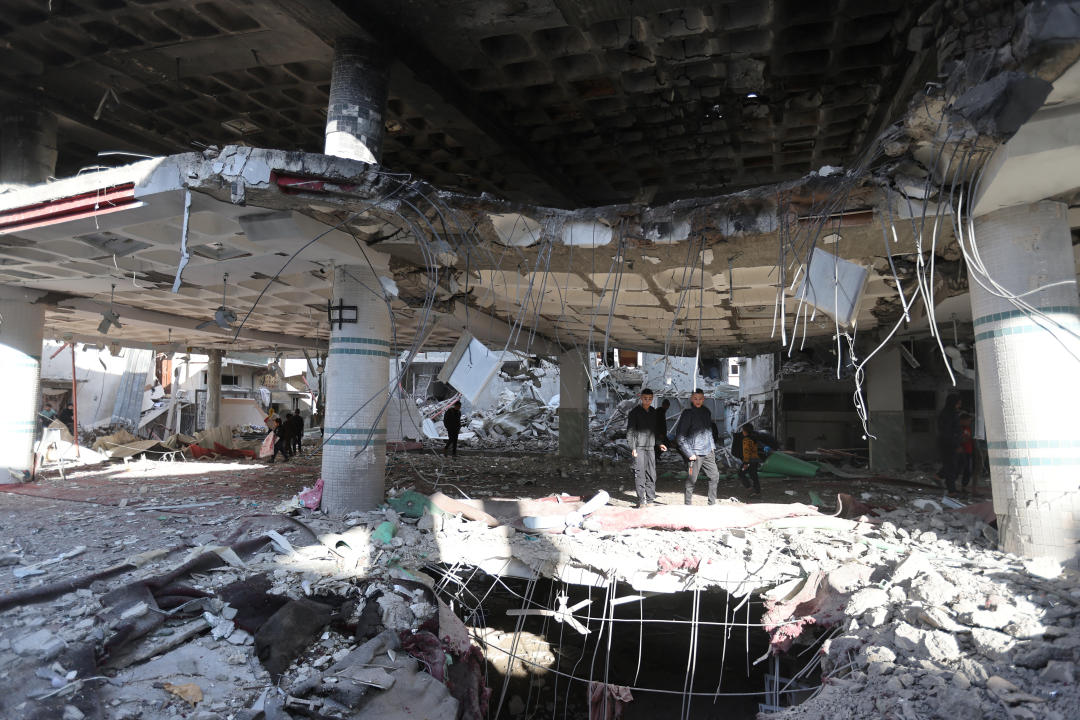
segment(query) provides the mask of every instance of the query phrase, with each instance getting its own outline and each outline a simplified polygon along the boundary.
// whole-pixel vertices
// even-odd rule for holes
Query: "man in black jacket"
[[[704,391],[696,388],[691,395],[691,407],[683,411],[676,426],[675,435],[677,444],[688,460],[688,476],[684,490],[684,501],[687,506],[692,504],[694,486],[699,472],[704,469],[708,482],[707,491],[708,505],[714,505],[717,501],[717,491],[719,476],[714,454],[716,447],[716,429],[712,420],[711,412],[704,404]]]
[[[292,453],[295,454],[299,453],[302,447],[302,442],[304,430],[304,421],[302,415],[298,411],[292,415],[292,433],[291,437],[292,443]]]
[[[641,404],[632,409],[628,415],[627,440],[632,454],[635,477],[635,484],[638,500],[637,507],[641,508],[655,502],[656,466],[655,446],[659,446],[661,451],[666,451],[666,429],[663,418],[657,410],[651,407],[654,395],[651,389],[646,388],[641,391]]]
[[[938,418],[937,435],[938,450],[941,462],[940,474],[946,485],[947,492],[952,493],[956,491],[956,480],[961,468],[960,464],[962,449],[962,430],[960,422],[961,399],[960,394],[949,394]]]
[[[461,400],[455,402],[453,406],[444,412],[443,423],[449,435],[444,447],[444,455],[452,451],[452,455],[456,457],[458,438],[461,426]]]

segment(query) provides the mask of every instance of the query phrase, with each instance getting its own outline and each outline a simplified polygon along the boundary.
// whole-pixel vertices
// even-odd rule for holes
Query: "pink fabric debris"
[[[818,571],[809,575],[800,589],[790,598],[778,600],[765,600],[766,611],[761,621],[764,628],[771,636],[770,644],[775,654],[787,651],[806,626],[811,625],[832,626],[844,617],[843,612],[848,595],[837,592],[837,583],[832,582],[832,578]]]
[[[264,439],[260,447],[258,454],[258,458],[268,458],[273,455],[274,441],[274,437],[273,433],[269,433]]]
[[[821,516],[815,507],[798,503],[780,504],[763,503],[748,505],[737,503],[721,503],[713,506],[656,505],[641,509],[636,509],[607,506],[601,508],[589,516],[589,522],[605,530],[623,530],[642,527],[677,530],[708,531],[739,527],[751,527],[767,521],[782,518],[802,516]]]
[[[622,717],[626,705],[634,700],[629,687],[594,682],[590,682],[590,705],[589,720],[618,720]]]
[[[304,488],[297,496],[302,505],[307,508],[318,509],[321,503],[321,499],[323,492],[323,479],[320,477],[312,488]]]
[[[695,572],[700,568],[701,558],[687,556],[680,558],[673,558],[665,556],[661,556],[658,560],[658,569],[660,574],[671,572],[675,570],[686,570]]]

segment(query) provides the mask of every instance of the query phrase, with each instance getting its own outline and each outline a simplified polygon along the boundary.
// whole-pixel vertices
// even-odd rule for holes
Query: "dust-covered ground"
[[[0,718],[192,718],[392,717],[399,699],[424,697],[432,717],[479,717],[499,679],[479,671],[490,633],[453,617],[467,610],[424,585],[432,557],[456,538],[523,537],[520,530],[493,528],[458,517],[404,517],[389,509],[334,519],[288,502],[319,477],[318,448],[308,446],[300,457],[273,466],[247,462],[132,463],[70,470],[0,494]],[[753,527],[731,532],[688,533],[645,528],[625,531],[582,529],[552,547],[638,548],[643,544],[692,548],[700,560],[719,557],[782,568],[787,585],[762,598],[800,651],[815,639],[822,686],[812,699],[783,713],[790,718],[1071,718],[1080,704],[1074,676],[1080,648],[1080,594],[1073,575],[1000,553],[988,516],[946,508],[931,480],[915,474],[901,481],[832,477],[763,479],[761,504],[817,503],[831,513],[840,492],[873,506],[877,515],[822,527]],[[629,507],[636,499],[628,462],[599,458],[574,462],[546,454],[464,451],[455,459],[427,450],[389,454],[386,483],[392,495],[408,489],[483,500],[543,497],[561,493],[584,498],[606,489],[614,506]],[[658,499],[666,506],[682,506],[683,467],[670,453],[659,467]],[[719,495],[727,507],[751,500],[733,478],[721,479]],[[501,717],[527,717],[539,707],[505,702]],[[703,477],[696,490],[695,506],[706,502]],[[774,633],[774,647],[786,651],[785,633]],[[572,707],[568,717],[588,717],[588,707]],[[29,595],[56,586],[44,599]],[[637,717],[630,702],[623,717]]]

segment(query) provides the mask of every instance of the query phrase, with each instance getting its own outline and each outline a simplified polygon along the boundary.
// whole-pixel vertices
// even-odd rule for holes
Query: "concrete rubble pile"
[[[546,403],[533,392],[528,384],[517,393],[507,389],[501,391],[496,405],[487,410],[473,412],[470,418],[464,418],[463,429],[474,433],[474,437],[463,437],[462,443],[470,447],[487,449],[494,448],[544,451],[554,449],[558,442],[558,427],[557,404]]]
[[[822,648],[821,668],[826,679],[821,692],[806,703],[770,717],[805,720],[878,717],[972,719],[990,717],[1060,719],[1075,717],[1080,697],[1075,681],[1076,662],[1080,661],[1080,593],[1075,572],[997,552],[997,532],[974,511],[993,512],[975,505],[964,511],[942,510],[930,501],[925,511],[901,508],[877,518],[873,529],[846,548],[804,546],[805,538],[788,538],[788,550],[800,556],[811,555],[821,560],[800,587],[785,586],[771,594],[769,619],[803,615],[807,622],[773,630],[773,647],[786,650],[803,626],[820,622],[836,628]]]
[[[644,511],[606,505],[606,492],[586,504],[582,498],[455,500],[444,495],[392,491],[386,508],[333,520],[319,512],[303,511],[303,521],[283,515],[231,520],[210,518],[180,534],[184,542],[130,558],[107,571],[70,578],[49,594],[51,574],[86,556],[70,554],[44,562],[7,553],[0,561],[22,571],[14,591],[0,597],[0,678],[20,692],[0,702],[12,718],[168,718],[398,717],[408,702],[435,717],[481,718],[489,691],[483,680],[484,656],[432,578],[440,565],[474,566],[493,574],[526,578],[542,576],[590,587],[623,581],[642,593],[706,589],[764,597],[772,652],[795,654],[810,645],[823,674],[822,689],[811,699],[772,718],[1070,718],[1080,699],[1073,675],[1080,656],[1080,595],[1074,576],[992,550],[997,538],[983,508],[943,509],[932,501],[874,516],[869,507],[845,499],[843,517],[822,514],[813,505],[725,502],[713,507],[657,506]]]
[[[391,511],[350,515],[343,526],[316,514],[305,523],[279,516],[240,520],[224,540],[219,517],[204,522],[212,527],[175,546],[137,555],[104,571],[67,579],[59,589],[47,581],[0,596],[6,630],[0,640],[0,678],[19,693],[0,699],[0,716],[32,719],[237,718],[389,718],[409,716],[479,718],[487,700],[482,658],[463,626],[433,593],[430,580],[415,571],[434,549],[413,524],[403,523]]]

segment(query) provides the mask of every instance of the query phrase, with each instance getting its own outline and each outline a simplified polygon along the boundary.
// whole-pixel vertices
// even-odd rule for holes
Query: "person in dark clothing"
[[[747,423],[742,427],[740,432],[735,434],[732,446],[732,454],[741,461],[738,477],[744,488],[750,488],[752,480],[753,489],[750,496],[755,498],[761,494],[758,472],[761,462],[761,448],[756,438],[751,424]]]
[[[938,448],[941,465],[940,475],[945,483],[947,492],[956,492],[956,479],[960,470],[961,452],[961,437],[962,433],[960,421],[961,397],[957,394],[950,394],[947,398],[944,406],[938,418],[937,435]]]
[[[298,412],[292,415],[292,453],[295,454],[301,452],[304,429],[304,421],[301,414]]]
[[[667,439],[667,415],[671,404],[670,399],[665,398],[657,411],[659,415],[658,421],[660,424],[660,433],[657,438],[657,443],[654,447],[654,456],[657,467],[661,458],[661,447],[664,446],[666,451]]]
[[[651,406],[654,397],[651,389],[645,388],[640,393],[640,404],[632,409],[628,416],[627,439],[632,455],[638,509],[656,502],[656,459],[655,450],[658,446],[661,452],[666,451],[666,426],[659,411]]]
[[[288,461],[291,457],[291,438],[290,429],[282,421],[280,417],[276,417],[272,419],[273,429],[272,431],[275,437],[273,453],[267,463],[274,463],[277,455],[280,452],[284,461]]]
[[[684,502],[688,505],[692,504],[693,492],[698,474],[704,468],[708,481],[708,502],[711,506],[716,503],[719,474],[714,455],[716,444],[714,438],[715,430],[710,410],[704,406],[704,390],[696,389],[691,396],[691,407],[682,412],[675,430],[676,441],[681,450],[686,456],[689,462],[688,475],[684,491]]]
[[[972,417],[968,414],[964,414],[960,417],[961,435],[959,462],[959,474],[962,478],[961,493],[967,493],[972,479],[973,465],[974,441],[972,427]]]
[[[57,419],[68,428],[69,432],[74,433],[74,407],[72,403],[68,403],[66,407],[60,412]]]
[[[461,425],[461,403],[460,400],[454,403],[452,407],[445,412],[443,418],[443,423],[447,431],[448,437],[444,447],[444,455],[450,453],[456,458],[458,441]]]

